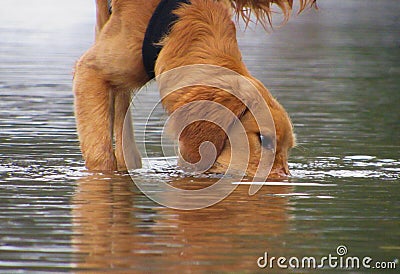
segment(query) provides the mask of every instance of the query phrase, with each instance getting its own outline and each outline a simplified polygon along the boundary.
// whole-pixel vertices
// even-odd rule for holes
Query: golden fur
[[[267,24],[272,25],[272,13],[271,7],[273,3],[280,7],[284,15],[284,21],[288,21],[293,5],[293,0],[228,0],[231,4],[234,9],[235,13],[239,16],[244,20],[247,25],[251,20],[251,13],[253,12],[255,16],[257,21],[260,22],[266,28]],[[316,0],[299,0],[300,6],[299,12],[305,9],[307,5],[316,5]]]
[[[130,91],[140,88],[149,80],[144,69],[141,53],[141,48],[146,28],[159,0],[112,0],[113,14],[109,15],[106,0],[96,0],[97,10],[96,43],[81,57],[76,66],[74,81],[75,109],[78,133],[87,169],[102,171],[126,170],[122,145],[122,129],[125,115],[130,104]],[[175,11],[179,18],[168,35],[162,42],[163,47],[157,60],[155,69],[156,75],[181,66],[195,64],[207,64],[225,67],[247,77],[256,87],[270,108],[276,129],[276,157],[271,174],[285,175],[290,174],[287,165],[288,151],[295,143],[290,120],[285,110],[259,81],[252,77],[242,61],[241,54],[237,44],[235,25],[231,18],[232,12],[243,17],[245,21],[249,21],[249,11],[253,11],[258,20],[265,24],[271,20],[271,4],[277,4],[283,11],[285,18],[289,16],[293,0],[192,0],[190,5],[183,5]],[[258,126],[252,114],[240,100],[222,90],[203,86],[183,88],[164,98],[163,105],[169,113],[189,102],[200,100],[209,100],[222,104],[240,118],[245,128],[250,146],[249,166],[247,170],[247,175],[254,175],[259,162],[261,147],[259,135],[262,130]],[[230,145],[225,134],[221,129],[209,122],[200,121],[190,125],[184,130],[179,138],[181,156],[190,163],[196,163],[200,157],[198,150],[200,144],[207,140],[213,142],[217,150],[218,159],[210,170],[216,172],[225,172],[230,159]],[[129,135],[131,145],[125,148],[126,156],[132,159],[134,168],[141,166],[139,153],[135,145],[133,131]],[[315,0],[300,0],[301,10],[308,4],[313,4]],[[115,151],[112,145],[115,140]]]

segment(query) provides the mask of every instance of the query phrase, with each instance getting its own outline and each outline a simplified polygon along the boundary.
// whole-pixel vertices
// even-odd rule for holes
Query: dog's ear
[[[207,171],[213,164],[222,151],[227,140],[227,133],[232,124],[238,121],[246,109],[246,106],[237,98],[228,92],[217,88],[202,86],[186,87],[174,92],[163,98],[163,105],[169,111],[170,116],[167,129],[169,134],[172,135],[179,140],[180,164],[183,167],[195,171]]]
[[[227,136],[223,129],[214,123],[207,121],[197,121],[187,126],[181,133],[179,137],[179,150],[180,158],[179,163],[181,166],[194,171],[205,171],[211,167],[221,152],[227,139]]]

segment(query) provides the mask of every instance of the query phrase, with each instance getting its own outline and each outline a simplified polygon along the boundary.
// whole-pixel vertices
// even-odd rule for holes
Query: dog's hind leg
[[[133,130],[133,123],[131,113],[129,107],[130,103],[131,95],[129,91],[117,91],[115,94],[115,110],[114,125],[115,147],[115,154],[117,162],[117,167],[119,171],[127,170],[127,167],[131,169],[141,168],[141,157],[136,145]]]
[[[80,141],[82,153],[85,160],[86,167],[90,170],[97,171],[113,171],[117,169],[117,164],[112,145],[114,109],[114,96],[108,84],[97,70],[89,65],[85,60],[85,56],[78,63],[75,70],[73,90],[75,97],[75,113],[78,133]]]

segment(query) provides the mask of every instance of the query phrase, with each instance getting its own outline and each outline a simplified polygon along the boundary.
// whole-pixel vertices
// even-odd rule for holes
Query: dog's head
[[[208,171],[218,173],[224,173],[228,170],[244,170],[246,175],[253,177],[268,171],[272,167],[269,177],[285,177],[289,175],[288,162],[289,151],[295,144],[295,139],[291,122],[287,113],[281,105],[276,101],[262,84],[252,77],[250,80],[257,93],[254,97],[246,100],[255,102],[245,103],[240,99],[225,90],[217,88],[202,86],[187,87],[172,93],[163,98],[163,104],[171,116],[169,130],[179,141],[179,164],[186,169],[198,171]],[[268,109],[256,107],[263,104]]]
[[[234,135],[238,134],[242,125],[246,134],[246,139],[241,141],[248,142],[248,156],[244,153],[236,153],[234,157],[239,158],[234,161],[239,163],[248,162],[246,173],[249,177],[258,174],[262,174],[270,168],[269,178],[283,178],[289,176],[288,160],[290,149],[294,147],[296,142],[291,121],[285,109],[273,98],[265,87],[258,81],[253,78],[253,83],[257,88],[269,109],[269,113],[264,109],[261,113],[257,113],[247,108],[240,117],[241,125],[235,122],[230,129],[229,134]],[[232,160],[233,151],[237,148],[231,146],[231,142],[227,139],[222,150],[210,171],[220,173],[225,172]],[[245,143],[240,144],[239,150],[247,145]],[[273,121],[272,123],[268,121],[272,117]],[[267,158],[274,156],[274,159]],[[267,156],[262,157],[262,154]],[[273,159],[273,164],[270,162]]]

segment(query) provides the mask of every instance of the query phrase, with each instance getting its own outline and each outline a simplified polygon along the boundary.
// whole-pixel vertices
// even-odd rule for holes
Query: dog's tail
[[[293,0],[229,0],[231,4],[234,9],[236,14],[243,19],[246,25],[252,21],[251,15],[254,14],[256,21],[261,23],[265,28],[272,25],[272,11],[271,7],[274,3],[282,10],[284,18],[283,19],[283,24],[289,19],[293,6]],[[300,7],[298,12],[300,13],[302,11],[308,6],[313,6],[317,9],[317,0],[299,0]]]
[[[108,0],[96,0],[96,37],[97,37],[103,27],[108,20],[110,16],[110,13],[109,4]]]

